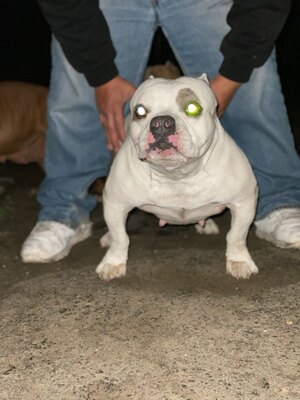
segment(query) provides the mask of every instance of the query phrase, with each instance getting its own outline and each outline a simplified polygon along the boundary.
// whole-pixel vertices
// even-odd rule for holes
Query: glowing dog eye
[[[202,111],[203,110],[201,106],[198,102],[194,101],[191,101],[187,103],[184,108],[185,113],[187,116],[196,117],[200,115]]]
[[[137,118],[142,118],[146,117],[147,113],[146,110],[143,105],[142,105],[139,104],[135,106],[134,111],[135,114]]]

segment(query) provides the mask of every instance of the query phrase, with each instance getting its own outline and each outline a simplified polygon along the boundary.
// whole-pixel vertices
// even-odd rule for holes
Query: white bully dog
[[[216,100],[205,74],[198,78],[182,77],[176,80],[148,79],[138,88],[131,101],[131,112],[128,125],[128,135],[113,163],[105,188],[103,197],[104,215],[109,231],[100,241],[103,247],[110,246],[96,270],[99,277],[106,280],[125,276],[128,254],[129,240],[125,226],[128,213],[135,207],[158,216],[160,226],[166,224],[198,224],[198,231],[204,233],[214,233],[219,230],[215,223],[207,218],[223,211],[226,207],[230,209],[232,216],[231,229],[227,235],[226,272],[237,278],[248,278],[259,271],[247,250],[246,241],[249,228],[254,218],[257,198],[257,184],[249,163],[246,157],[222,127],[216,114]]]

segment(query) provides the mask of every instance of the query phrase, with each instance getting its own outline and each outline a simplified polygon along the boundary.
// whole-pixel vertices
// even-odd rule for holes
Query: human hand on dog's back
[[[233,81],[219,74],[210,80],[210,85],[215,94],[217,99],[218,107],[217,111],[219,118],[223,115],[227,107],[231,101],[237,91],[241,85],[241,83]]]
[[[125,134],[123,111],[125,104],[133,95],[136,89],[134,85],[119,76],[117,76],[108,82],[95,88],[96,101],[100,116],[100,120],[105,130],[107,145],[109,150],[118,151],[122,143],[125,139],[126,132]]]

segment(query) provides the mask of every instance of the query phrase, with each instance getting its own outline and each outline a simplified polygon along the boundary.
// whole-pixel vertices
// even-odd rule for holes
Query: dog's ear
[[[205,81],[209,86],[209,83],[210,85],[209,80],[206,73],[203,73],[198,79]]]

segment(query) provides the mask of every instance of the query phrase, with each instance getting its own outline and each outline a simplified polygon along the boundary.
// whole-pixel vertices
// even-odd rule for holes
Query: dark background
[[[41,13],[35,0],[0,0],[0,80],[18,80],[45,85],[49,85],[51,63],[50,54],[50,30]],[[300,0],[294,0],[291,12],[284,28],[277,42],[278,68],[286,101],[288,111],[298,151],[300,153],[300,102],[299,98],[300,86],[300,81],[299,77],[300,69],[299,45],[300,41]],[[176,63],[175,59],[169,46],[160,29],[155,36],[152,50],[149,61],[150,65],[160,64],[169,59]]]

